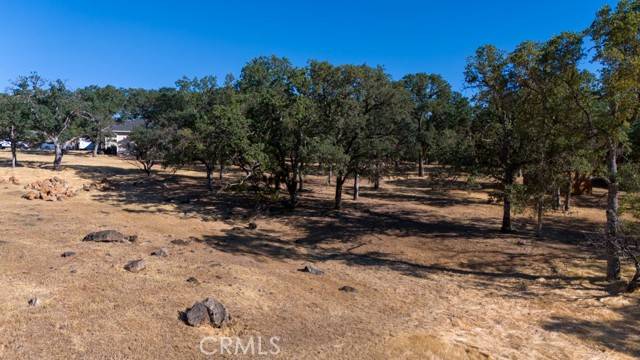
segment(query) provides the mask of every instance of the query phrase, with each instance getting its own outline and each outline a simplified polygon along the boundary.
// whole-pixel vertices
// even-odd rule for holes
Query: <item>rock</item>
[[[164,248],[160,248],[153,251],[152,251],[150,255],[155,256],[163,257],[167,257],[168,255],[168,251]]]
[[[27,192],[22,196],[28,200],[40,199],[47,201],[59,201],[76,195],[76,191],[70,187],[66,180],[60,178],[56,176],[49,179],[37,181],[24,186]]]
[[[10,176],[12,177],[9,177],[8,181],[11,183],[15,185],[19,185],[20,183],[18,179],[14,176]]]
[[[141,271],[145,269],[146,265],[143,259],[139,259],[137,260],[133,260],[128,262],[124,267],[124,269],[130,272],[136,273]]]
[[[230,321],[230,315],[223,304],[213,298],[208,298],[200,302],[195,303],[191,308],[187,310],[185,316],[187,324],[194,326],[199,326],[204,324],[208,324],[220,328]]]
[[[61,254],[61,257],[70,257],[76,255],[76,253],[72,251],[66,251]]]
[[[129,242],[134,243],[136,243],[138,240],[138,235],[132,235],[128,236],[128,238]]]
[[[29,191],[23,195],[23,199],[24,198],[28,200],[33,200],[38,199],[40,198],[40,194],[35,191]]]
[[[38,298],[36,297],[35,297],[28,300],[28,305],[33,307],[38,306],[40,302]]]
[[[349,292],[354,293],[352,292],[357,292],[357,289],[353,288],[355,287],[347,286],[346,285],[341,287],[340,286],[339,290],[345,292]]]
[[[186,322],[191,326],[199,326],[205,324],[210,324],[210,318],[208,310],[206,306],[202,302],[198,302],[191,307],[186,313]]]
[[[176,240],[172,240],[171,243],[175,245],[179,245],[184,246],[189,244],[191,242],[187,240],[178,239],[174,239]]]
[[[84,237],[82,241],[105,242],[127,242],[130,238],[119,232],[115,230],[103,230],[99,231],[90,233]]]
[[[250,222],[247,227],[248,229],[253,230],[257,229],[257,224],[254,222]]]
[[[226,309],[224,305],[218,301],[212,298],[206,298],[203,302],[207,309],[209,314],[210,320],[212,325],[219,328],[223,326],[230,320],[230,316]]]
[[[186,279],[186,282],[191,283],[193,285],[199,285],[199,283],[200,283],[198,279],[194,277],[190,277]]]
[[[311,264],[306,264],[303,268],[298,271],[305,272],[315,275],[321,275],[325,272],[317,268]]]

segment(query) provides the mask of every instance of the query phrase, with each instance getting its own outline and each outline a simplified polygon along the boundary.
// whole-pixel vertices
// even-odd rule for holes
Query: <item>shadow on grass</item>
[[[594,342],[603,347],[629,355],[633,357],[640,357],[640,329],[637,324],[640,324],[640,308],[636,302],[635,304],[623,306],[614,310],[616,314],[615,319],[603,321],[593,321],[568,317],[554,317],[544,324],[543,328],[550,331],[559,332],[585,340],[590,342]]]

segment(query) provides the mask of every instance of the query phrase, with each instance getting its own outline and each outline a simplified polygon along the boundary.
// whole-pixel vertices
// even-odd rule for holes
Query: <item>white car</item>
[[[0,142],[0,149],[10,148],[11,146],[11,142],[8,140],[3,140],[1,141]]]

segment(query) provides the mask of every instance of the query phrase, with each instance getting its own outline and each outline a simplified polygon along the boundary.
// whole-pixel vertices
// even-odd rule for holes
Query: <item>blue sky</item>
[[[395,79],[412,72],[440,73],[460,91],[464,85],[462,73],[466,59],[480,45],[490,43],[507,50],[524,40],[544,40],[562,31],[578,31],[590,25],[596,11],[605,3],[616,4],[606,0],[468,1],[272,1],[134,1],[0,0],[0,22],[3,34],[0,38],[0,89],[8,86],[11,79],[35,70],[48,79],[61,78],[74,88],[91,84],[149,88],[173,85],[174,81],[184,75],[191,76],[215,75],[222,80],[227,72],[237,76],[242,66],[253,57],[274,54],[287,57],[298,65],[304,65],[308,59],[326,60],[337,64],[348,63],[382,65]]]

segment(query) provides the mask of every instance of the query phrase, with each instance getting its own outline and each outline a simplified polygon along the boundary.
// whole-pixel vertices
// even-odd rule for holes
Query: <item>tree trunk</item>
[[[422,149],[419,150],[418,165],[418,175],[419,177],[423,177],[424,176],[423,161],[423,153]]]
[[[58,171],[61,170],[61,165],[63,154],[62,144],[60,144],[58,140],[54,141],[55,149],[54,161],[53,164],[54,170]]]
[[[511,196],[510,191],[514,181],[513,171],[507,170],[505,173],[505,179],[503,199],[503,217],[502,221],[501,232],[506,233],[512,232],[511,215]]]
[[[224,180],[223,179],[224,171],[224,163],[221,162],[220,164],[219,171],[219,176],[218,176],[220,181]]]
[[[561,198],[561,190],[559,186],[557,186],[554,190],[553,196],[552,199],[552,206],[553,210],[558,210],[560,207],[561,206],[560,202]]]
[[[209,191],[213,191],[213,179],[212,181],[213,166],[209,164],[205,164],[206,172],[207,184],[207,188]]]
[[[15,128],[12,124],[10,134],[12,158],[11,162],[12,166],[14,169],[17,165],[17,141],[15,132]]]
[[[568,175],[568,180],[565,193],[563,208],[564,211],[567,212],[570,210],[570,205],[572,189],[572,185],[571,172],[569,172]]]
[[[380,176],[378,175],[376,175],[374,181],[374,187],[373,185],[374,190],[379,190],[380,186]]]
[[[607,220],[605,232],[606,240],[607,276],[608,281],[620,280],[620,260],[618,250],[618,234],[619,230],[618,207],[619,209],[618,194],[617,163],[617,145],[611,145],[608,153],[609,178],[606,215]]]
[[[286,181],[287,190],[289,194],[289,206],[292,210],[293,209],[297,206],[298,202],[298,182],[297,180],[298,174],[294,173],[290,180]]]
[[[279,192],[280,188],[280,184],[281,180],[279,174],[275,173],[277,174],[274,174],[274,190],[277,192]]]
[[[303,186],[304,180],[304,178],[302,172],[303,171],[299,171],[298,176],[298,191],[300,191],[300,192],[304,190],[304,184]]]
[[[358,174],[355,174],[354,177],[353,199],[354,200],[358,200],[359,196],[360,187],[359,182],[359,178],[360,178]]]
[[[633,259],[635,267],[635,272],[633,277],[629,283],[628,282],[627,289],[625,289],[629,292],[633,292],[634,291],[640,287],[640,263],[637,258],[638,257],[634,257]]]
[[[341,209],[342,201],[342,191],[344,182],[346,178],[346,176],[338,175],[336,179],[335,200],[334,207],[337,211]]]
[[[536,236],[537,238],[541,237],[542,233],[543,216],[544,202],[544,198],[540,197],[537,202],[536,208],[537,212]]]
[[[96,138],[94,142],[94,147],[92,153],[92,157],[96,157],[98,153],[99,145],[100,147],[101,139],[102,135],[100,130],[99,130],[96,135]]]

